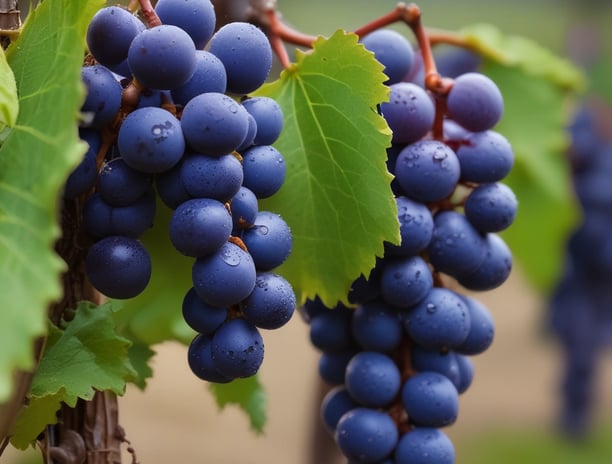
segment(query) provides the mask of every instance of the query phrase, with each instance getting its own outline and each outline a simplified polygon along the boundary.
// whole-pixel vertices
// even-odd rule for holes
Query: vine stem
[[[138,0],[138,4],[141,12],[149,28],[155,27],[161,25],[162,23],[156,12],[152,5],[150,0]],[[130,2],[130,7],[134,8],[134,1]]]

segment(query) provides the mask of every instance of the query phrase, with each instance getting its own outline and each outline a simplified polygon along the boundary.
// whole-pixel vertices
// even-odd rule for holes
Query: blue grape
[[[282,110],[280,106],[274,99],[267,97],[251,97],[242,101],[242,104],[248,113],[252,115],[255,121],[257,130],[253,142],[256,145],[272,145],[278,138],[284,125],[284,119]]]
[[[148,229],[152,227],[156,209],[156,200],[152,192],[147,192],[132,204],[121,207],[113,207],[103,200],[100,194],[96,192],[87,199],[83,206],[83,221],[85,229],[92,238],[100,238],[113,235],[118,235],[133,238],[138,238]]]
[[[492,183],[478,186],[468,196],[464,206],[465,215],[473,226],[481,232],[499,232],[506,229],[513,223],[516,216],[518,206],[518,202],[512,190],[506,185],[499,183]]]
[[[185,188],[181,178],[182,165],[185,158],[182,158],[175,166],[155,176],[155,184],[158,195],[165,205],[171,209],[175,209],[182,203],[192,198]]]
[[[248,127],[247,134],[241,143],[237,148],[236,151],[240,153],[254,145],[255,138],[257,134],[257,123],[254,117],[249,113],[248,116]]]
[[[318,367],[318,373],[320,378],[329,385],[335,386],[344,384],[346,367],[356,352],[355,350],[346,350],[348,351],[330,352],[323,352],[319,358]]]
[[[229,201],[232,197],[238,193],[242,184],[244,176],[242,166],[240,162],[235,156],[230,154],[216,157],[199,154],[190,154],[184,158],[181,169],[180,179],[185,189],[191,197],[202,198],[210,198],[225,202]]]
[[[402,404],[408,415],[410,422],[418,426],[433,427],[441,427],[450,425],[456,421],[458,414],[458,392],[452,381],[440,373],[424,371],[411,376],[404,384],[401,391]]]
[[[503,98],[499,89],[495,83],[485,75],[475,72],[471,72],[460,75],[456,78],[447,98],[447,113],[449,117],[465,128],[473,132],[480,132],[493,128],[502,117],[504,106]]]
[[[227,90],[232,93],[239,94],[247,94],[259,88],[266,81],[272,66],[272,50],[266,35],[258,28],[252,24],[244,22],[231,22],[221,27],[212,37],[209,44],[209,51],[218,57],[223,63],[226,69],[228,79]]]
[[[224,376],[235,378],[245,378],[256,374],[263,361],[264,353],[264,345],[262,337],[257,328],[242,318],[235,318],[227,321],[218,328],[212,337],[212,344],[211,348],[213,367]]]
[[[192,39],[196,48],[201,50],[205,46],[212,36],[214,32],[216,21],[216,17],[214,7],[210,0],[159,0],[155,6],[155,11],[163,24],[168,24],[176,26],[187,32]]]
[[[399,440],[395,449],[394,458],[396,464],[455,464],[455,450],[453,445],[447,435],[437,428],[425,427],[417,427],[403,435]]]
[[[435,114],[435,109],[431,98],[423,88],[415,84],[406,82],[401,82],[390,86],[390,94],[389,101],[381,104],[380,108],[383,115],[393,133],[392,138],[392,143],[403,144],[408,144],[416,142],[427,134],[431,129],[433,125]]]
[[[460,375],[459,376],[460,380],[458,384],[456,384],[459,394],[463,393],[471,386],[474,376],[474,368],[473,363],[469,357],[461,354],[457,354],[456,358],[458,363]]]
[[[472,134],[459,147],[456,152],[459,162],[461,170],[461,180],[467,182],[486,183],[497,182],[505,178],[510,171],[514,163],[514,153],[510,144],[506,138],[497,132],[493,131],[485,131]]]
[[[352,320],[352,333],[355,340],[365,351],[390,352],[396,349],[400,345],[403,334],[403,328],[398,312],[379,301],[373,301],[362,305],[355,309]]]
[[[361,41],[365,48],[374,53],[375,57],[384,67],[384,73],[388,76],[387,85],[391,85],[401,81],[407,75],[411,68],[414,57],[414,51],[412,45],[402,34],[390,29],[379,29],[364,36]]]
[[[242,165],[244,173],[244,178],[243,185],[248,188],[255,194],[257,198],[268,198],[277,192],[282,186],[284,182],[286,173],[286,167],[284,158],[280,152],[275,148],[267,145],[252,147],[242,153],[243,159]]]
[[[412,365],[417,372],[428,371],[437,372],[447,377],[458,389],[460,385],[460,369],[455,352],[451,351],[443,351],[426,349],[415,344],[411,350],[411,359]]]
[[[487,249],[485,238],[471,224],[463,214],[450,210],[439,212],[434,219],[434,232],[428,250],[429,260],[436,270],[455,277],[463,276],[473,272],[481,265],[485,258]]]
[[[258,273],[256,280],[255,287],[248,297],[244,300],[242,307],[243,317],[254,325],[259,328],[271,330],[277,329],[285,325],[291,319],[296,307],[296,298],[293,289],[287,280],[278,274],[270,273]]]
[[[94,65],[81,68],[81,78],[86,88],[86,97],[81,107],[81,112],[85,115],[83,120],[80,123],[80,127],[87,128],[102,129],[114,119],[120,108],[122,96],[122,87],[110,70],[101,65]]]
[[[146,288],[151,276],[151,261],[148,251],[138,240],[119,236],[108,236],[93,244],[88,250],[86,258],[86,273],[93,286],[103,294],[110,298],[121,299],[127,299],[137,296]]]
[[[210,255],[218,250],[226,243],[230,236],[232,228],[232,219],[224,204],[216,200],[208,198],[196,198],[187,201],[178,206],[171,217],[169,227],[170,239],[175,248],[184,255],[195,257],[202,257]]]
[[[118,65],[127,59],[128,51],[133,39],[141,32],[145,30],[146,26],[134,15],[124,8],[117,6],[109,6],[99,10],[93,17],[89,23],[86,36],[86,40],[89,51],[100,64],[107,67],[110,67]]]
[[[91,191],[94,187],[98,178],[97,155],[101,142],[100,137],[98,132],[92,129],[81,129],[79,132],[81,139],[87,142],[88,146],[83,158],[77,166],[69,175],[65,183],[63,197],[71,199]]]
[[[453,47],[441,50],[437,48],[434,54],[437,69],[440,75],[446,77],[455,78],[465,73],[477,71],[482,62],[482,56],[474,51],[461,47]]]
[[[181,124],[186,141],[193,150],[211,156],[219,156],[228,154],[237,149],[245,138],[248,132],[249,121],[247,112],[242,105],[223,93],[209,92],[193,97],[184,107],[181,118]]]
[[[322,420],[328,431],[333,433],[335,430],[338,422],[345,413],[359,406],[359,405],[356,401],[352,399],[345,386],[336,386],[326,393],[326,394],[322,401],[320,410]]]
[[[224,93],[226,89],[227,82],[227,78],[224,66],[218,58],[210,52],[203,50],[196,50],[196,66],[192,77],[183,84],[172,89],[170,93],[175,104],[184,106],[193,98],[201,94],[209,92]]]
[[[225,307],[237,304],[248,296],[255,286],[256,272],[252,258],[249,254],[233,243],[226,242],[220,249],[211,255],[197,258],[192,269],[192,275],[193,285],[199,297],[207,303],[214,306]]]
[[[147,173],[161,173],[175,166],[181,159],[185,150],[185,142],[179,120],[171,113],[165,109],[152,107],[144,107],[133,111],[125,119],[120,127],[117,140],[120,153],[127,165],[137,170]]]
[[[493,342],[495,330],[495,325],[492,316],[486,306],[477,300],[468,296],[464,296],[470,316],[470,329],[466,340],[460,345],[453,348],[457,353],[469,355],[474,355],[482,353],[488,349]]]
[[[143,172],[132,169],[121,157],[110,160],[103,165],[98,178],[98,191],[102,199],[111,206],[127,206],[133,203],[145,194],[151,187],[151,177]]]
[[[397,159],[395,170],[395,175],[403,191],[410,198],[425,203],[443,200],[452,194],[460,177],[460,165],[456,154],[447,144],[434,140],[423,140],[409,145],[400,152]]]
[[[190,36],[183,30],[176,26],[163,24],[141,31],[133,40],[128,51],[128,64],[133,75],[140,85],[151,89],[168,90],[182,85],[191,78],[196,68],[196,49]]]
[[[333,309],[327,309],[313,317],[310,323],[309,334],[311,342],[318,349],[325,352],[333,352],[346,351],[354,347],[355,343],[352,337],[351,324],[352,314],[352,310],[343,306],[339,306]]]
[[[395,307],[405,309],[414,305],[425,297],[433,287],[433,277],[427,263],[420,256],[412,256],[407,258],[388,260],[385,264],[382,270],[380,283],[383,299],[389,304]]]
[[[193,287],[186,293],[182,303],[182,314],[185,321],[192,329],[201,334],[212,335],[221,325],[227,319],[227,309],[222,307],[211,306],[200,299],[195,291]]]
[[[292,246],[292,237],[290,228],[280,215],[267,211],[260,211],[257,215],[253,226],[243,231],[242,239],[250,253],[257,269],[261,271],[269,271],[279,266],[287,259],[291,252]]]
[[[479,291],[483,291],[495,289],[505,282],[511,273],[512,265],[512,254],[508,246],[500,236],[494,233],[490,233],[486,235],[485,246],[485,257],[481,264],[472,272],[458,276],[458,280],[461,285],[470,290]]]
[[[335,434],[336,441],[343,454],[350,459],[363,463],[374,463],[388,457],[393,451],[398,441],[398,432],[395,424],[387,413],[361,407],[347,411],[338,421]]]
[[[353,356],[346,367],[345,384],[352,398],[364,406],[375,408],[388,406],[400,391],[401,383],[401,374],[394,360],[385,354],[371,351],[362,351]]]
[[[445,349],[451,349],[462,344],[466,339],[469,333],[470,327],[469,311],[465,302],[458,294],[451,290],[444,288],[433,288],[428,295],[409,311],[404,320],[404,327],[408,334],[416,343],[425,348],[434,350]]]
[[[231,198],[230,202],[231,214],[233,222],[233,226],[235,230],[246,228],[254,224],[258,211],[258,200],[254,193],[246,187],[240,187],[239,191]]]
[[[385,252],[387,256],[400,257],[415,255],[424,250],[429,244],[432,237],[434,225],[432,214],[427,206],[403,196],[398,196],[396,200],[398,211],[398,218],[400,225],[400,231],[401,241],[399,246],[388,243],[385,244]]]
[[[214,365],[212,357],[212,340],[208,335],[198,334],[193,339],[188,348],[188,364],[192,372],[199,378],[206,381],[217,383],[230,383],[234,378],[224,375],[217,371]]]

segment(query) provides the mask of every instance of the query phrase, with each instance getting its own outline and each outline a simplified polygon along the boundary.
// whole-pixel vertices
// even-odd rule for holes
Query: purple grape
[[[235,156],[230,154],[216,157],[199,154],[192,154],[185,157],[182,164],[180,178],[183,185],[188,194],[192,197],[201,198],[211,198],[223,202],[230,201],[232,197],[238,193],[242,184],[244,176],[241,162]]]
[[[346,387],[353,399],[364,406],[375,408],[388,406],[400,391],[401,383],[401,374],[393,359],[385,354],[371,351],[362,351],[353,356],[346,367],[345,380]]]
[[[155,6],[155,11],[163,24],[168,24],[176,26],[185,31],[192,39],[197,49],[203,49],[214,33],[216,18],[214,7],[210,0],[159,0]]]
[[[460,75],[456,78],[447,98],[447,113],[449,117],[468,130],[474,132],[480,132],[493,128],[501,118],[504,107],[503,98],[497,85],[488,77],[479,73],[471,72]]]
[[[244,178],[243,185],[248,188],[260,199],[269,197],[276,193],[282,186],[284,182],[286,173],[286,166],[285,161],[281,153],[272,146],[262,145],[264,146],[254,146],[243,152],[243,161],[242,165],[244,173]]]
[[[255,287],[248,297],[244,301],[242,307],[243,317],[254,325],[259,328],[271,330],[277,329],[285,325],[291,319],[296,307],[296,298],[290,283],[280,275],[272,273],[258,273],[256,280]]]
[[[84,113],[84,118],[80,123],[80,127],[87,128],[102,129],[114,119],[120,109],[122,96],[122,87],[110,70],[101,65],[94,65],[81,68],[81,77],[86,89],[86,97],[81,107],[81,112]]]
[[[219,327],[212,337],[212,345],[211,350],[213,367],[224,376],[234,378],[245,378],[256,374],[263,361],[264,353],[264,346],[262,337],[257,328],[242,318],[235,318],[227,321]]]
[[[389,78],[386,82],[387,86],[401,81],[408,73],[411,69],[414,57],[414,51],[412,45],[402,34],[390,29],[379,29],[368,34],[361,39],[361,43],[370,51],[374,53],[375,57],[384,67],[384,72]]]
[[[227,318],[227,309],[209,305],[200,299],[192,286],[186,294],[182,303],[182,314],[185,321],[193,330],[202,334],[211,335],[216,331]]]
[[[431,98],[423,88],[415,84],[406,82],[401,82],[390,86],[391,93],[389,101],[381,104],[381,112],[393,133],[392,139],[393,143],[402,144],[408,144],[416,142],[427,134],[432,128],[435,115],[435,109]]]
[[[391,455],[398,441],[398,431],[396,425],[387,413],[367,408],[359,407],[348,411],[338,421],[335,434],[336,441],[341,451],[347,458],[362,462],[375,463]]]
[[[439,373],[426,371],[415,374],[406,380],[401,391],[402,403],[411,422],[417,426],[434,427],[442,427],[450,425],[456,421],[458,414],[458,391],[452,382],[445,376]]]

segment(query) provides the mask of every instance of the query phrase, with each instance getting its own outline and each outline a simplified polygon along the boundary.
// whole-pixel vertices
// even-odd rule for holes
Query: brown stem
[[[139,0],[140,10],[146,22],[148,27],[151,28],[162,25],[162,23],[160,19],[154,9],[152,5],[150,0]]]

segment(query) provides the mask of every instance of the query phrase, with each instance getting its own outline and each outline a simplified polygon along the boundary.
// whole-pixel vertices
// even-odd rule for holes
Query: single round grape
[[[454,447],[447,435],[437,428],[425,427],[417,427],[401,436],[397,444],[394,455],[395,459],[394,463],[427,464],[455,464],[455,452]]]
[[[511,251],[503,239],[498,235],[494,233],[490,233],[486,235],[485,244],[485,257],[481,264],[472,272],[458,276],[458,280],[461,285],[470,290],[479,291],[483,291],[495,289],[505,282],[511,273],[512,265],[512,255]]]
[[[176,26],[185,31],[192,39],[196,48],[203,49],[214,33],[216,18],[214,7],[210,0],[159,0],[155,6],[155,11],[163,24],[168,24]]]
[[[485,305],[473,298],[464,295],[464,301],[466,302],[468,310],[470,314],[470,329],[466,340],[461,344],[453,349],[458,353],[468,355],[476,355],[482,353],[488,349],[493,342],[495,330],[495,325],[491,314]]]
[[[216,157],[199,154],[190,154],[184,158],[182,165],[180,177],[183,185],[185,189],[191,197],[202,198],[211,198],[222,202],[226,202],[239,192],[244,176],[241,162],[235,156],[230,154]]]
[[[146,29],[144,23],[126,9],[120,6],[109,6],[101,9],[95,14],[89,23],[86,36],[86,41],[89,50],[99,64],[108,67],[118,65],[126,60],[128,55],[128,51],[133,39],[141,32]]]
[[[172,89],[184,84],[191,78],[196,68],[196,49],[190,36],[183,30],[176,26],[163,24],[142,31],[133,39],[128,52],[128,63],[134,77],[143,87],[164,90]]]
[[[364,463],[375,463],[389,456],[393,451],[398,441],[398,433],[397,426],[388,414],[380,411],[359,407],[348,411],[338,421],[335,435],[336,441],[343,454],[348,458]]]
[[[230,206],[234,229],[243,229],[253,225],[255,221],[258,211],[258,200],[254,193],[246,187],[240,187],[239,191],[234,195],[230,201]]]
[[[491,183],[478,186],[468,196],[464,206],[464,212],[466,217],[475,228],[482,232],[499,232],[506,229],[513,223],[516,216],[518,206],[518,202],[512,190],[504,184],[498,183]]]
[[[359,406],[357,402],[351,398],[347,390],[344,386],[336,386],[326,393],[322,401],[320,410],[322,419],[328,431],[333,433],[335,430],[338,422],[345,413]]]
[[[181,159],[185,150],[185,142],[181,128],[180,121],[171,113],[165,109],[152,107],[145,107],[133,111],[124,120],[119,130],[118,137],[118,144],[119,150],[126,164],[135,169],[147,173],[161,173],[175,166]]]
[[[183,84],[171,90],[171,95],[174,103],[178,105],[185,105],[192,99],[198,95],[209,92],[224,93],[226,89],[227,81],[226,73],[223,64],[216,56],[209,52],[204,50],[196,50],[196,67],[192,77]]]
[[[432,213],[425,204],[418,202],[402,196],[397,196],[396,200],[398,212],[398,218],[400,225],[400,231],[401,241],[399,246],[388,243],[385,244],[385,251],[386,255],[396,257],[404,257],[416,255],[422,251],[429,245],[433,232],[434,225]]]
[[[232,22],[223,26],[214,34],[209,43],[209,51],[218,57],[223,63],[226,69],[228,79],[227,90],[232,93],[239,94],[247,94],[259,88],[266,81],[272,66],[272,49],[267,37],[261,30],[252,24],[244,22]]]
[[[396,177],[403,191],[408,197],[421,202],[434,202],[442,200],[452,194],[460,177],[460,165],[456,154],[447,144],[434,140],[423,140],[409,145],[400,152],[397,159],[395,170]]]
[[[376,58],[384,67],[384,72],[389,78],[386,82],[387,86],[401,81],[407,75],[411,68],[414,57],[414,51],[412,45],[402,34],[390,29],[379,29],[364,36],[361,41],[365,48],[373,52]]]
[[[485,131],[469,135],[465,141],[459,145],[456,153],[458,158],[461,170],[461,180],[468,182],[485,183],[496,182],[505,178],[511,170],[514,163],[514,154],[511,145],[505,137],[494,131]]]
[[[405,144],[410,144],[419,140],[427,134],[431,129],[433,125],[435,114],[435,108],[431,98],[423,88],[415,84],[407,82],[400,82],[390,86],[390,94],[389,101],[381,104],[380,108],[383,115],[393,133],[392,138],[392,143]]]
[[[474,377],[474,368],[473,363],[469,356],[459,354],[456,356],[458,364],[460,375],[460,381],[457,387],[459,394],[464,393],[470,387]]]
[[[326,309],[311,320],[309,329],[309,333],[311,344],[323,352],[333,352],[346,351],[354,347],[355,343],[352,337],[351,324],[352,314],[352,310],[343,306],[340,306],[333,309]]]
[[[225,307],[239,303],[249,295],[255,286],[256,274],[255,266],[250,255],[235,244],[226,242],[220,249],[211,255],[197,258],[192,269],[192,275],[193,285],[199,297],[207,303],[214,306]]]
[[[75,169],[71,172],[66,180],[64,188],[63,197],[71,199],[91,191],[94,187],[98,178],[97,155],[101,142],[99,133],[92,129],[79,129],[80,138],[88,144],[87,150],[82,159]]]
[[[381,278],[381,291],[384,301],[394,307],[406,309],[412,306],[424,298],[433,287],[433,277],[427,263],[419,256],[411,256],[411,257],[387,261],[382,269]]]
[[[215,369],[225,376],[236,378],[245,378],[256,374],[263,361],[264,353],[264,345],[262,337],[257,328],[247,321],[241,318],[235,318],[227,321],[219,327],[212,337],[212,359]]]
[[[413,345],[411,351],[411,359],[412,365],[417,372],[428,371],[437,372],[447,377],[455,386],[458,389],[460,385],[460,370],[457,356],[454,351],[444,351],[426,349],[418,345]]]
[[[412,423],[418,426],[435,427],[448,426],[456,421],[459,407],[458,392],[453,383],[445,376],[438,372],[419,372],[407,379],[402,388],[401,393],[402,403]]]
[[[212,357],[212,340],[208,335],[202,334],[198,334],[193,339],[188,348],[188,364],[192,372],[199,378],[208,382],[221,383],[230,383],[234,378],[226,376],[217,371],[214,365]]]
[[[428,295],[409,311],[404,320],[405,329],[414,342],[425,348],[433,350],[451,349],[462,344],[467,338],[470,328],[469,311],[465,302],[457,293],[445,288],[433,288]]]
[[[260,211],[257,215],[253,226],[243,231],[242,239],[250,253],[258,270],[263,271],[269,271],[279,266],[287,259],[291,252],[292,246],[292,237],[290,228],[280,215],[267,211]]]
[[[403,331],[403,327],[398,312],[379,301],[373,301],[362,305],[355,309],[352,320],[352,333],[355,340],[364,350],[381,352],[386,353],[391,352],[399,346],[402,339]]]
[[[498,87],[491,79],[484,75],[476,72],[469,72],[461,75],[456,78],[447,98],[447,113],[449,117],[465,128],[473,132],[480,132],[493,128],[501,118],[504,108],[503,97]]]
[[[257,132],[252,143],[256,145],[272,145],[278,138],[284,125],[284,119],[282,110],[280,106],[274,99],[267,97],[250,97],[241,102],[248,113],[252,115],[256,123]]]
[[[208,256],[220,249],[222,245],[226,243],[230,236],[232,228],[232,219],[224,204],[216,200],[208,198],[195,198],[182,203],[174,212],[170,220],[169,229],[170,239],[173,245],[178,251],[187,256],[198,257]]]
[[[212,335],[221,325],[227,319],[227,308],[212,306],[206,303],[199,298],[193,287],[186,293],[182,303],[182,314],[185,321],[192,329],[201,334]]]
[[[286,173],[286,166],[284,158],[280,152],[272,146],[263,145],[252,147],[242,153],[243,159],[242,165],[244,173],[244,178],[243,185],[251,190],[259,199],[270,197],[280,189],[284,182]]]
[[[143,172],[133,169],[121,157],[117,157],[107,162],[103,165],[98,178],[98,191],[105,202],[112,206],[127,206],[135,202],[151,188],[151,177]]]
[[[119,236],[109,236],[93,244],[87,252],[86,261],[86,273],[93,286],[103,294],[110,298],[121,299],[127,299],[137,296],[146,288],[151,276],[151,260],[148,252],[138,240]]]
[[[83,120],[79,123],[80,127],[87,128],[102,129],[114,119],[120,108],[122,96],[122,87],[110,70],[101,65],[84,66],[81,70],[81,78],[86,88],[86,97],[81,107],[81,111],[84,115]]]
[[[323,352],[319,358],[318,367],[318,373],[320,378],[329,385],[335,386],[344,384],[346,367],[356,352],[355,350],[346,350],[348,351],[330,352]]]
[[[428,248],[429,260],[436,270],[458,278],[458,277],[472,273],[482,264],[486,255],[486,241],[483,235],[475,229],[463,214],[450,210],[437,213],[434,219],[434,229],[432,239]]]
[[[256,279],[256,283],[254,288],[250,295],[244,300],[242,307],[243,317],[254,325],[259,328],[271,330],[277,329],[285,325],[292,317],[296,307],[296,296],[289,282],[283,277],[277,274],[271,273],[259,273]]]
[[[354,356],[347,365],[345,376],[345,384],[352,398],[364,406],[375,408],[388,406],[394,399],[400,390],[401,386],[401,374],[394,360],[385,354],[371,351],[362,351]]]
[[[212,156],[219,156],[228,154],[237,149],[245,138],[248,132],[249,121],[247,112],[242,105],[223,93],[209,92],[193,97],[184,107],[181,118],[181,124],[185,138],[192,149],[201,153]]]

